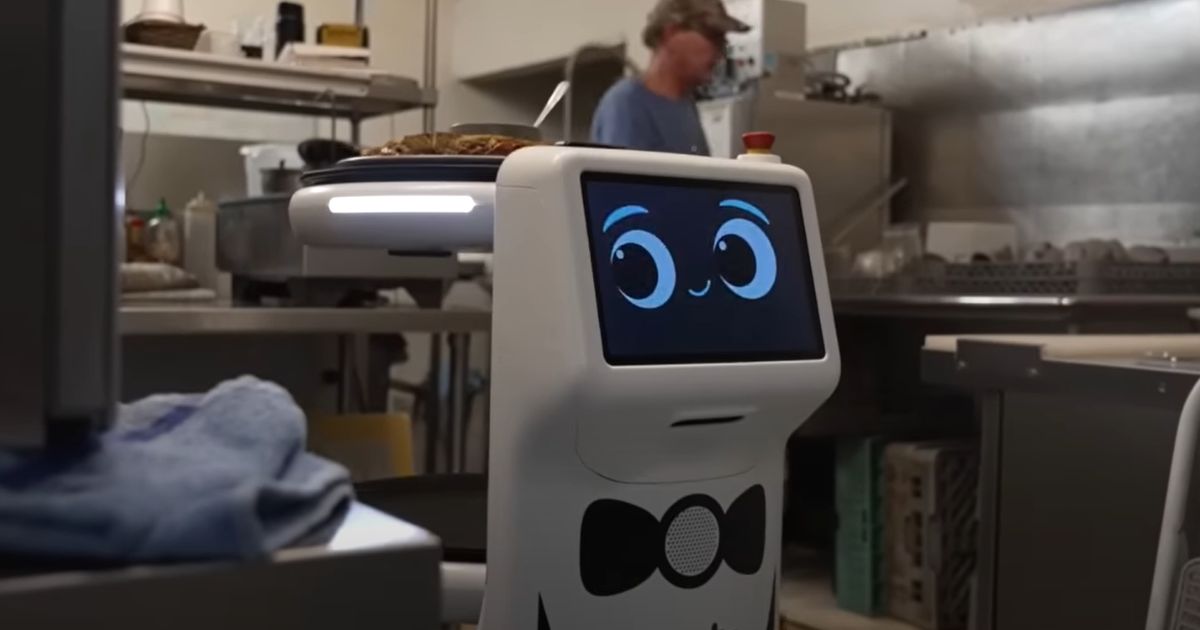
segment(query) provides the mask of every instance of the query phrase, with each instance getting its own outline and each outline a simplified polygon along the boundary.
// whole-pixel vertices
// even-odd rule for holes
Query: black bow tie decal
[[[648,579],[658,570],[667,581],[680,588],[696,588],[706,583],[717,571],[723,561],[733,571],[746,575],[756,574],[762,566],[765,536],[765,493],[762,485],[755,485],[734,500],[726,511],[712,497],[700,494],[690,495],[679,500],[668,509],[661,520],[638,506],[612,499],[598,500],[589,505],[583,517],[580,542],[580,571],[584,588],[594,596],[611,596],[633,589]]]

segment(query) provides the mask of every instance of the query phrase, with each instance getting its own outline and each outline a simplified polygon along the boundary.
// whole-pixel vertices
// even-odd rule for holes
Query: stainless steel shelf
[[[127,306],[120,308],[119,329],[123,336],[222,334],[356,334],[412,332],[489,332],[491,324],[491,313],[483,310],[463,309],[423,309],[411,307],[350,308],[288,308],[179,305],[147,306]]]
[[[1200,307],[1200,295],[984,295],[884,294],[869,295],[832,295],[835,312],[847,315],[896,315],[920,317],[994,317],[1001,314],[1007,317],[1070,318],[1090,313],[1127,314],[1135,317],[1150,314],[1176,313],[1184,320],[1188,308]]]
[[[423,89],[414,79],[365,70],[339,70],[311,68],[135,44],[123,44],[121,51],[122,85],[126,98],[163,102],[281,113],[332,116],[357,120],[437,104],[437,91]]]

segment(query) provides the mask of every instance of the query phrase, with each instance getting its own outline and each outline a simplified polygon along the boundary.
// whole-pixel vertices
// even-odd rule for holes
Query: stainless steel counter
[[[1011,630],[1021,628],[1083,628],[1113,630],[1144,626],[1174,439],[1181,407],[1200,373],[1200,366],[1189,360],[1169,360],[1126,349],[1109,356],[1050,357],[1042,344],[1005,342],[999,339],[958,339],[956,349],[926,349],[922,355],[922,374],[927,382],[960,388],[975,393],[980,431],[979,550],[974,627],[984,630]],[[1147,352],[1162,343],[1147,336]]]
[[[835,295],[833,299],[835,311],[841,314],[890,316],[986,317],[1007,316],[1046,319],[1067,319],[1089,313],[1144,315],[1149,311],[1157,313],[1177,313],[1180,319],[1187,319],[1187,309],[1200,306],[1200,295],[943,295],[921,294],[880,294],[876,295]]]
[[[42,628],[53,630],[93,625],[124,628],[175,628],[181,630],[217,628],[252,629],[273,627],[320,630],[347,626],[349,621],[388,623],[409,629],[434,630],[440,626],[440,545],[435,535],[365,506],[356,503],[332,540],[324,546],[284,550],[260,561],[148,565],[101,570],[75,569],[66,565],[31,576],[0,579],[0,616],[6,628]]]
[[[122,306],[120,310],[119,329],[122,335],[277,334],[354,334],[416,332],[435,332],[458,333],[487,332],[492,324],[490,311],[470,309],[422,309],[413,307],[335,308],[236,307],[225,305],[180,305],[140,306]]]
[[[120,332],[124,335],[265,334],[335,334],[421,332],[488,332],[491,325],[491,313],[485,310],[461,308],[443,309],[423,309],[412,307],[347,308],[236,307],[227,305],[127,305],[120,308]],[[834,296],[834,309],[841,314],[916,316],[1026,316],[1060,318],[1084,311],[1122,312],[1144,314],[1150,309],[1159,312],[1177,312],[1182,320],[1186,318],[1188,308],[1200,308],[1200,296],[1155,295],[1027,296],[940,295],[889,295]]]

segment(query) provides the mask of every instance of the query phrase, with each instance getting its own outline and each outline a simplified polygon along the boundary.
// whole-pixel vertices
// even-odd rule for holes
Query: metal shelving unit
[[[465,309],[428,309],[401,307],[352,308],[238,307],[224,305],[126,305],[120,309],[120,333],[126,336],[137,336],[271,334],[355,334],[417,332],[457,334],[487,333],[491,325],[491,313],[485,310]]]
[[[329,69],[313,68],[126,43],[121,46],[122,87],[127,98],[162,102],[291,114],[329,116],[349,120],[355,128],[364,119],[420,108],[432,108],[437,102],[436,90],[422,87],[415,79],[368,70]]]

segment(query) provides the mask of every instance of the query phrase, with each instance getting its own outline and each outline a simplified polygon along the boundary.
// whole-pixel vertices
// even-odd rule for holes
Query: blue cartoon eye
[[[632,230],[620,236],[613,245],[610,257],[619,291],[634,306],[644,309],[657,309],[668,301],[674,292],[676,281],[676,270],[671,254],[660,238],[644,230]]]
[[[717,232],[713,245],[719,274],[724,284],[735,294],[747,300],[757,300],[768,294],[775,284],[777,273],[777,264],[775,251],[766,233],[755,223],[743,218],[734,218],[724,223]]]

